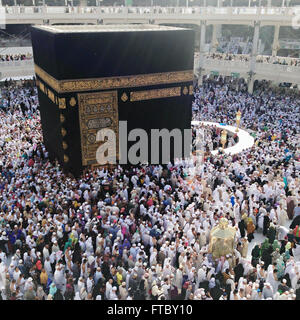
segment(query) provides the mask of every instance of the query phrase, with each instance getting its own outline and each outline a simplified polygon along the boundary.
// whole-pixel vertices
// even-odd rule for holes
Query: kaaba
[[[52,160],[57,159],[66,172],[71,172],[76,176],[80,175],[85,167],[97,166],[96,151],[101,143],[96,138],[97,132],[103,128],[109,128],[114,131],[119,142],[119,121],[127,121],[127,132],[140,127],[149,133],[151,129],[181,129],[191,129],[193,81],[194,47],[194,30],[165,26],[133,24],[131,25],[73,25],[35,26],[31,28],[31,34],[44,143]],[[117,160],[126,163],[127,159],[122,152],[117,152]],[[149,143],[149,163],[151,163],[151,147]],[[128,142],[126,148],[130,148],[135,142]],[[172,142],[170,153],[172,158]]]

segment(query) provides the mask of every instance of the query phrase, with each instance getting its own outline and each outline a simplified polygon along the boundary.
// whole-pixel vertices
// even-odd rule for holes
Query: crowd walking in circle
[[[57,162],[51,162],[43,143],[36,87],[29,83],[21,85],[7,83],[6,87],[1,89],[0,106],[0,285],[2,300],[263,300],[300,300],[300,155],[299,150],[300,100],[298,96],[277,94],[269,87],[261,87],[252,95],[243,90],[236,90],[219,77],[213,80],[206,79],[201,87],[195,87],[193,106],[193,119],[235,124],[235,113],[241,109],[242,115],[241,127],[252,132],[256,143],[251,149],[235,155],[227,155],[221,152],[212,157],[210,151],[219,148],[219,133],[212,128],[204,129],[208,138],[204,146],[204,158],[192,180],[189,175],[194,164],[192,159],[177,160],[164,166],[147,165],[110,167],[86,171],[78,180],[64,173]],[[226,218],[236,230],[234,252],[214,261],[208,249],[210,230],[219,223],[220,218]],[[249,250],[251,242],[256,244]],[[236,142],[232,136],[231,145]]]

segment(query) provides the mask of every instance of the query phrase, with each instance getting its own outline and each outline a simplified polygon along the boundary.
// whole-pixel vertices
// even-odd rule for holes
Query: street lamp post
[[[238,112],[236,114],[236,121],[237,127],[235,131],[238,132],[239,132],[239,129],[241,117],[241,112],[239,109]]]
[[[226,130],[222,130],[221,135],[221,139],[222,149],[224,150],[225,145],[227,141],[227,132]]]

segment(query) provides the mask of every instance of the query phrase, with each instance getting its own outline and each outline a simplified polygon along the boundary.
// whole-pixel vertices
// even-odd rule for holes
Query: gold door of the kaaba
[[[117,158],[118,160],[119,140],[118,100],[117,91],[105,91],[107,92],[87,93],[78,93],[79,117],[81,140],[82,162],[82,166],[93,165],[97,165],[96,152],[99,146],[103,143],[96,140],[97,131],[106,128],[113,130],[116,136],[116,150]]]

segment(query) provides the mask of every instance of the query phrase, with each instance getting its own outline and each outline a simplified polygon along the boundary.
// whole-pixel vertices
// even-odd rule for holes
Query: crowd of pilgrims
[[[28,54],[0,54],[0,62],[18,61],[29,60],[31,60],[33,57],[34,56],[30,53],[26,53]]]
[[[256,62],[259,63],[269,63],[285,65],[292,66],[300,66],[300,59],[298,58],[288,57],[272,56],[258,55],[256,58]],[[248,62],[251,60],[251,56],[248,54],[242,54],[224,53],[220,53],[216,52],[218,53],[210,53],[206,55],[206,58],[220,60],[237,61]]]
[[[214,79],[205,79],[201,87],[195,86],[193,106],[193,119],[234,124],[236,112],[241,109],[242,115],[241,127],[251,132],[255,139],[254,147],[235,155],[226,155],[220,150],[212,158],[210,151],[219,148],[219,132],[212,128],[204,128],[207,137],[202,160],[192,178],[189,174],[194,165],[192,158],[161,166],[110,167],[86,171],[77,179],[63,172],[57,162],[50,161],[43,143],[36,87],[30,81],[20,84],[9,82],[1,89],[0,110],[0,298],[4,300],[160,300],[291,300],[300,299],[300,185],[299,132],[300,98],[295,95],[277,93],[266,85],[258,86],[253,95],[219,76]],[[234,252],[215,260],[208,250],[210,230],[217,225],[221,217],[225,217],[236,230]],[[238,138],[232,135],[230,143],[235,144]],[[253,249],[249,250],[249,242],[254,242]]]

